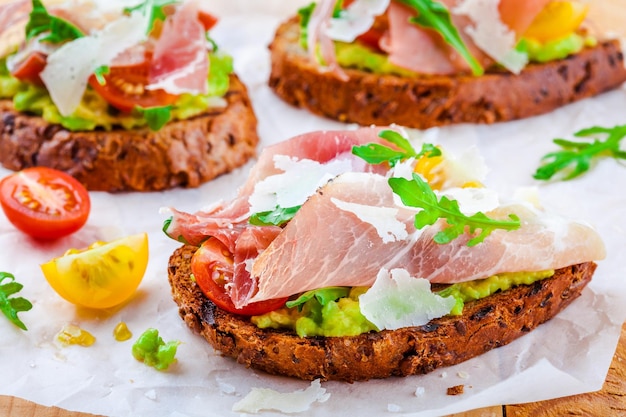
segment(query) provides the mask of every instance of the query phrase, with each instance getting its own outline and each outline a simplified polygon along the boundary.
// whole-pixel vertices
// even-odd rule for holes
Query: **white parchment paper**
[[[308,382],[270,376],[244,368],[216,353],[207,343],[184,325],[170,296],[166,267],[169,255],[179,245],[160,232],[165,216],[159,213],[160,207],[169,206],[192,212],[217,200],[233,197],[250,169],[250,164],[199,188],[137,194],[91,193],[93,208],[87,225],[74,235],[52,243],[38,243],[15,230],[0,212],[0,270],[12,272],[25,287],[21,294],[33,302],[33,309],[20,315],[30,330],[25,333],[0,317],[0,394],[22,397],[41,404],[112,416],[229,416],[233,405],[256,386],[288,392],[309,387]],[[321,383],[331,395],[329,401],[313,404],[306,415],[322,416],[394,414],[416,416],[436,416],[490,405],[526,402],[597,390],[602,387],[626,314],[626,294],[624,254],[626,250],[626,167],[614,160],[601,160],[586,176],[571,182],[541,184],[531,178],[541,156],[555,149],[552,138],[569,136],[576,130],[594,125],[612,126],[626,123],[626,91],[622,88],[539,117],[491,126],[462,125],[428,131],[432,138],[452,150],[477,145],[491,169],[486,184],[506,195],[519,187],[538,186],[542,204],[549,209],[592,224],[602,234],[608,249],[608,258],[600,263],[595,277],[582,296],[556,318],[515,342],[459,365],[435,371],[429,375],[350,384],[331,382]],[[263,146],[312,130],[349,127],[342,124],[314,116],[280,102],[266,85],[269,68],[267,45],[278,22],[305,1],[255,1],[235,0],[215,2],[222,19],[213,34],[221,46],[234,54],[237,72],[248,86],[259,120],[259,131]],[[46,282],[38,265],[62,254],[68,247],[84,247],[96,240],[107,240],[145,231],[149,233],[150,261],[146,275],[136,295],[123,306],[105,311],[89,311],[75,307],[59,297]],[[131,355],[131,343],[148,327],[156,327],[165,340],[180,340],[177,364],[163,373],[137,362]],[[98,340],[92,347],[61,347],[53,336],[67,323],[73,323],[93,333]],[[130,341],[116,342],[112,335],[114,326],[124,320],[135,335]],[[446,387],[464,384],[465,394],[453,397],[446,395]],[[0,169],[1,177],[10,172]]]

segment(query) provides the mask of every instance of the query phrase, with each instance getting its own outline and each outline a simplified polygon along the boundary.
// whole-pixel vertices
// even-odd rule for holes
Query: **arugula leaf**
[[[31,310],[32,306],[31,302],[22,297],[10,298],[10,296],[20,291],[23,287],[23,285],[15,281],[14,275],[6,272],[0,272],[0,311],[14,324],[23,330],[28,330],[25,325],[18,317],[19,312]],[[5,280],[9,280],[10,282],[2,284]]]
[[[303,48],[307,48],[308,29],[308,25],[311,16],[316,6],[316,2],[311,2],[311,3],[298,9],[297,13],[299,17],[300,21],[300,37],[299,41]]]
[[[110,73],[110,67],[105,65],[101,65],[103,66],[98,67],[94,72],[97,82],[101,85],[106,85],[106,80],[103,75],[106,75]]]
[[[302,294],[295,300],[286,302],[286,308],[292,308],[297,306],[300,311],[306,302],[314,298],[323,306],[330,302],[349,295],[350,291],[350,287],[338,287],[327,287],[308,291]]]
[[[172,116],[171,111],[173,107],[172,105],[166,105],[168,106],[163,106],[144,108],[138,106],[134,108],[143,115],[146,121],[149,128],[154,131],[157,131],[163,127],[166,123],[170,121]]]
[[[39,40],[43,42],[60,43],[66,41],[73,40],[84,36],[81,30],[69,22],[61,18],[49,14],[41,0],[32,0],[32,10],[30,14],[30,18],[25,29],[26,39],[29,40],[38,35],[45,32],[51,32],[47,35]]]
[[[301,206],[299,205],[294,207],[284,208],[277,206],[274,210],[256,213],[252,214],[249,220],[249,223],[254,225],[261,226],[272,225],[279,226],[291,220],[295,215]]]
[[[409,141],[396,131],[388,130],[380,131],[379,137],[383,138],[397,146],[399,150],[395,149],[376,143],[372,143],[360,146],[355,146],[351,149],[353,154],[363,159],[370,164],[380,164],[386,162],[392,167],[398,163],[411,157],[418,158],[422,156],[432,157],[441,155],[440,149],[431,144],[423,144],[419,153],[414,150]]]
[[[449,11],[444,4],[433,0],[398,0],[402,3],[418,11],[418,16],[411,19],[411,22],[423,27],[437,31],[449,45],[450,45],[466,60],[475,76],[479,76],[483,74],[484,70],[481,65],[471,53],[463,41],[458,31],[452,22]]]
[[[149,23],[147,33],[149,33],[153,30],[155,22],[159,20],[164,22],[167,16],[164,10],[165,6],[176,4],[180,2],[179,0],[147,0],[143,2],[131,7],[124,8],[124,13],[129,14],[135,11],[141,11],[144,13],[149,13]]]
[[[467,246],[472,247],[482,242],[492,232],[496,229],[515,230],[520,227],[520,219],[514,214],[509,215],[510,220],[493,220],[481,212],[468,216],[462,213],[456,200],[451,200],[444,196],[438,199],[436,195],[427,183],[418,174],[413,174],[413,180],[408,180],[404,178],[390,178],[388,182],[392,189],[401,199],[404,204],[408,206],[422,208],[416,215],[414,224],[417,229],[434,224],[439,218],[446,219],[448,226],[434,235],[434,242],[441,244],[448,243],[465,233],[467,227],[473,236],[467,243]]]
[[[626,151],[620,150],[620,142],[626,135],[626,125],[619,125],[611,128],[597,126],[581,130],[574,133],[574,137],[594,137],[600,135],[607,135],[605,140],[595,139],[591,142],[576,142],[558,138],[553,140],[555,144],[560,146],[563,150],[548,153],[541,160],[545,163],[537,169],[533,177],[538,180],[549,180],[558,175],[561,180],[569,180],[581,175],[590,169],[594,158],[607,157],[612,157],[616,159],[626,159]]]

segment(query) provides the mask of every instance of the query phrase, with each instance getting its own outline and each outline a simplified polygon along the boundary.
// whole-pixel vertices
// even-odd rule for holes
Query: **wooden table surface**
[[[622,334],[602,391],[529,404],[517,405],[496,406],[456,414],[448,417],[557,417],[566,415],[587,416],[626,416],[626,360],[626,323],[622,328]],[[46,407],[24,400],[7,396],[0,396],[0,416],[7,417],[91,417],[95,415],[68,411],[55,407]]]

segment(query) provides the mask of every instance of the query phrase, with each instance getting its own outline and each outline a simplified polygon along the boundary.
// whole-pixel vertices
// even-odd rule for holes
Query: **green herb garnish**
[[[417,229],[432,225],[440,218],[447,221],[448,226],[434,235],[434,242],[441,244],[446,244],[464,234],[467,228],[473,236],[466,244],[470,247],[479,244],[495,229],[514,230],[520,228],[520,219],[514,214],[509,215],[510,220],[493,220],[481,212],[468,216],[462,213],[456,200],[451,200],[445,196],[438,198],[429,185],[418,175],[414,173],[412,181],[404,178],[392,178],[388,180],[389,184],[405,205],[423,209],[416,214],[414,224]]]
[[[410,19],[411,22],[428,29],[432,29],[436,31],[443,37],[444,41],[453,47],[465,60],[469,65],[474,75],[479,76],[483,74],[484,70],[481,65],[471,53],[461,38],[457,29],[452,23],[449,11],[444,4],[437,1],[429,0],[398,0],[402,3],[418,11],[418,16]]]
[[[316,6],[316,2],[312,2],[306,6],[300,8],[297,12],[300,22],[300,43],[303,48],[307,49],[308,28],[308,24],[311,16]]]
[[[97,81],[100,85],[106,85],[106,80],[104,76],[110,73],[110,67],[105,65],[99,67],[94,71],[94,75]]]
[[[18,318],[18,312],[27,311],[32,308],[32,303],[23,297],[17,297],[9,298],[14,294],[22,290],[23,285],[15,281],[14,275],[6,272],[0,272],[0,311],[14,324],[23,330],[27,330],[27,328],[23,322]],[[9,283],[2,283],[8,279]]]
[[[352,153],[357,156],[363,159],[370,164],[380,164],[386,162],[392,167],[398,163],[412,157],[417,159],[422,156],[432,157],[441,155],[440,149],[431,144],[423,144],[420,152],[416,152],[408,140],[396,131],[389,130],[385,130],[378,133],[380,137],[396,145],[400,149],[395,149],[376,143],[372,143],[360,146],[356,146],[352,148]]]
[[[134,358],[158,370],[165,370],[176,361],[175,357],[180,341],[170,341],[166,343],[161,338],[157,329],[149,328],[137,340],[132,347],[132,353]]]
[[[301,206],[299,205],[294,207],[284,208],[277,206],[274,210],[256,213],[251,215],[248,223],[259,226],[263,226],[272,225],[279,226],[288,222],[293,218]]]
[[[298,307],[301,311],[302,306],[308,301],[314,298],[323,306],[329,302],[337,300],[340,298],[349,296],[351,287],[326,287],[324,288],[308,291],[302,294],[295,300],[286,302],[285,306],[288,308]]]
[[[612,157],[616,159],[626,159],[626,152],[620,149],[620,142],[626,135],[626,124],[610,128],[606,128],[597,126],[580,130],[574,133],[574,137],[593,137],[599,135],[607,135],[605,140],[594,139],[593,142],[576,142],[558,138],[552,141],[563,149],[546,154],[541,160],[545,163],[536,170],[534,178],[540,180],[548,180],[559,174],[562,180],[570,180],[590,170],[594,158],[607,157]]]
[[[40,0],[32,0],[32,10],[30,14],[30,18],[25,29],[26,39],[29,40],[38,35],[45,32],[51,32],[47,35],[39,40],[42,42],[59,43],[76,39],[84,36],[81,30],[69,22],[61,18],[49,14],[47,10]]]
[[[166,106],[151,107],[147,108],[135,107],[138,112],[142,113],[146,121],[148,126],[151,130],[156,131],[160,130],[165,124],[171,120],[172,116],[172,105],[168,105]]]

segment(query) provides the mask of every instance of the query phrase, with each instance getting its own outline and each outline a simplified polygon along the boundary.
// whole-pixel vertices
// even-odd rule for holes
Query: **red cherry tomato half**
[[[13,71],[12,74],[17,79],[39,85],[43,84],[40,78],[40,74],[46,66],[47,58],[43,53],[37,52],[32,52],[24,60],[19,63]]]
[[[380,45],[380,41],[384,33],[383,31],[375,28],[370,28],[369,30],[360,35],[356,39],[363,44],[369,47],[378,52],[382,52]]]
[[[18,229],[35,238],[49,240],[68,235],[80,229],[86,223],[90,209],[90,200],[88,192],[83,185],[74,178],[64,172],[45,167],[32,167],[12,174],[0,180],[0,203],[9,221]]]
[[[108,74],[103,75],[105,83],[101,85],[94,74],[89,79],[89,83],[94,90],[112,106],[124,112],[129,112],[136,106],[145,108],[163,106],[175,103],[178,97],[177,95],[170,94],[165,91],[160,89],[154,90],[149,90],[145,88],[149,83],[149,59],[137,64],[115,67],[111,67]]]
[[[193,256],[191,262],[191,269],[197,283],[205,295],[218,307],[230,313],[249,316],[263,314],[277,309],[283,306],[288,298],[275,299],[251,303],[241,308],[235,307],[230,296],[225,290],[224,286],[227,279],[232,279],[227,275],[232,275],[232,267],[233,261],[232,256],[226,247],[217,239],[211,237],[203,243]]]
[[[203,26],[205,31],[209,30],[216,24],[218,20],[216,17],[206,11],[200,10],[198,12],[198,19]]]

